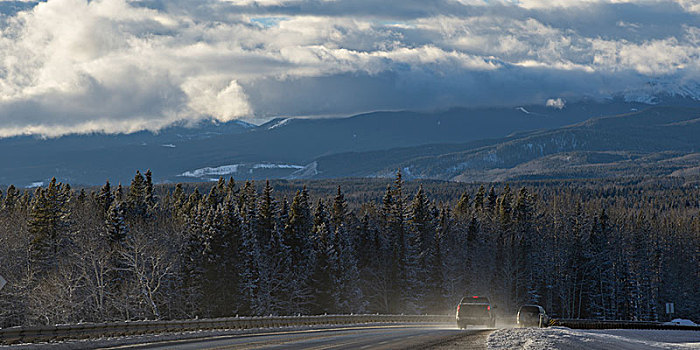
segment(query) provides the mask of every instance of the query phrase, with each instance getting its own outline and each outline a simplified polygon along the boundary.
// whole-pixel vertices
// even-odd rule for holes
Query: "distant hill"
[[[470,172],[515,167],[522,163],[559,152],[623,150],[633,152],[648,152],[631,146],[634,137],[632,133],[620,147],[603,146],[603,142],[615,129],[615,125],[601,126],[582,124],[562,129],[566,125],[576,124],[595,117],[633,112],[649,108],[647,104],[618,99],[602,102],[587,101],[568,104],[562,109],[543,106],[522,106],[491,108],[455,108],[443,111],[425,112],[406,111],[369,113],[343,118],[310,119],[278,118],[258,126],[236,121],[222,124],[202,123],[193,127],[177,126],[162,130],[158,133],[142,132],[126,135],[70,135],[54,139],[41,139],[27,136],[0,139],[0,184],[37,185],[54,177],[73,184],[98,185],[109,179],[113,182],[128,182],[137,169],[151,169],[157,182],[207,181],[223,176],[241,179],[290,178],[318,178],[360,176],[384,176],[399,167],[407,169],[413,176],[423,178],[470,180]],[[607,134],[598,135],[600,147],[596,149],[560,147],[552,138],[567,144],[569,135],[574,135],[577,145],[584,140],[594,140],[598,129]],[[657,146],[656,151],[677,150],[676,145],[665,137]],[[688,127],[664,128],[665,132],[680,132]],[[648,135],[650,131],[634,129],[630,132]],[[521,149],[530,143],[533,150]],[[617,137],[610,142],[624,140]]]
[[[360,170],[353,172],[354,176],[379,177],[391,176],[397,169],[402,169],[407,177],[463,181],[500,181],[513,179],[560,178],[585,178],[648,175],[699,175],[700,129],[700,109],[684,107],[653,107],[645,110],[613,116],[594,118],[584,122],[562,128],[524,133],[505,138],[458,145],[435,145],[364,153],[342,154],[319,158],[316,166],[319,176],[335,177],[339,172],[338,166],[342,159],[366,159]]]

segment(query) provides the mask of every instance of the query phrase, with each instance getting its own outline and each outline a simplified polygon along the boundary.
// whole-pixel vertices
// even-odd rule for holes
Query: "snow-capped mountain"
[[[624,91],[620,94],[624,101],[642,103],[656,105],[670,98],[675,99],[689,99],[695,101],[700,101],[700,82],[694,81],[685,82],[680,84],[676,81],[658,79],[647,82],[644,86],[637,88],[632,88]]]

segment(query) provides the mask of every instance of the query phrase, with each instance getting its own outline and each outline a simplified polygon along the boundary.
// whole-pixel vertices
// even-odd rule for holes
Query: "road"
[[[309,330],[296,330],[233,335],[223,335],[203,338],[180,340],[171,340],[114,347],[107,349],[177,349],[181,350],[198,349],[291,349],[443,349],[462,348],[473,349],[486,348],[486,339],[491,330],[460,330],[455,327],[444,326],[416,325],[405,324],[401,325],[377,326],[354,326]],[[465,348],[461,345],[470,345]]]

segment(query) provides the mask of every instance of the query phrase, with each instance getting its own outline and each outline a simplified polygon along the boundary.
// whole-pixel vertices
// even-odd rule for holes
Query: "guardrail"
[[[9,344],[54,341],[69,339],[80,339],[177,332],[220,329],[239,330],[258,328],[272,328],[298,326],[332,325],[372,323],[455,323],[454,316],[430,315],[321,315],[319,316],[281,316],[259,317],[241,317],[187,320],[119,322],[103,323],[87,323],[72,325],[41,326],[33,327],[13,327],[0,329],[0,344]]]
[[[636,321],[604,320],[571,319],[570,319],[550,319],[548,326],[561,326],[576,329],[646,329],[669,330],[691,330],[700,331],[700,326],[681,325],[662,323],[664,322]]]

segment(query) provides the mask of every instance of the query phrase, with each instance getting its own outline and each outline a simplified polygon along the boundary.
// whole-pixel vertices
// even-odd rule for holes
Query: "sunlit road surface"
[[[452,342],[469,342],[469,337],[474,337],[470,343],[485,341],[487,335],[492,330],[460,330],[453,326],[445,325],[440,326],[422,325],[393,325],[389,326],[351,326],[338,328],[309,330],[294,330],[269,333],[263,333],[239,335],[227,335],[194,339],[165,341],[114,347],[109,349],[282,349],[424,349],[433,347],[442,348]]]

